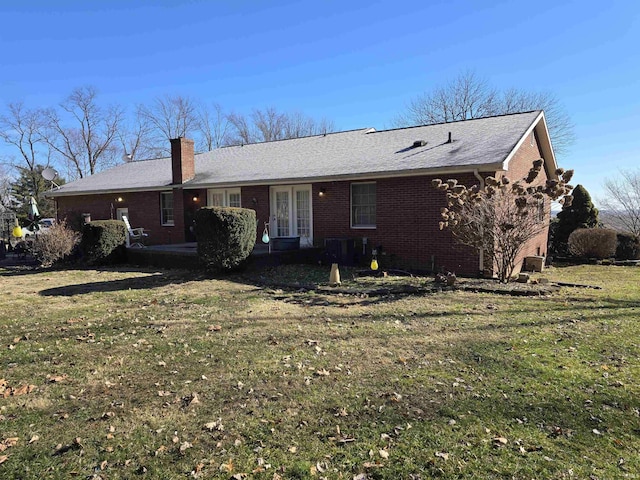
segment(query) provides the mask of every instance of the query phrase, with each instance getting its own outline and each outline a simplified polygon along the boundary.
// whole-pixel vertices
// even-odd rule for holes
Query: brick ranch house
[[[222,206],[243,207],[255,210],[258,218],[257,241],[261,239],[265,222],[269,222],[270,237],[300,237],[301,246],[325,246],[328,239],[338,239],[345,259],[367,262],[373,248],[379,248],[380,266],[432,271],[448,270],[461,274],[475,275],[481,271],[479,252],[456,244],[448,231],[439,231],[440,208],[445,205],[445,195],[430,185],[433,178],[454,178],[467,185],[478,184],[489,175],[506,174],[512,179],[523,178],[535,159],[544,159],[543,180],[554,175],[557,167],[543,112],[533,111],[464,121],[379,131],[370,128],[285,140],[220,148],[209,152],[195,154],[193,141],[183,138],[171,140],[171,157],[126,163],[60,187],[49,194],[56,200],[58,218],[73,221],[88,213],[93,220],[115,218],[128,215],[132,226],[151,230],[147,244],[170,244],[195,241],[192,226],[195,211],[202,206]],[[546,254],[548,227],[525,246],[522,256]]]

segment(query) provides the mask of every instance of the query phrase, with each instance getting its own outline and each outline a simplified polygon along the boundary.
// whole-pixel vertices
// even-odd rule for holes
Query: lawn
[[[263,288],[233,277],[214,279],[187,272],[126,269],[47,271],[0,270],[0,359],[0,478],[166,479],[171,478],[345,479],[512,478],[640,478],[640,267],[580,266],[552,269],[543,274],[547,279],[602,286],[602,290],[568,287],[543,297],[518,297],[466,291],[445,291],[416,295],[373,296]]]

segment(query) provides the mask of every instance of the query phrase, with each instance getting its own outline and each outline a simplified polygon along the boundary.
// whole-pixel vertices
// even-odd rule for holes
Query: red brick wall
[[[261,244],[261,240],[264,229],[265,222],[269,222],[270,207],[269,206],[269,186],[250,186],[241,188],[241,206],[244,208],[252,209],[256,211],[257,224],[256,233],[256,242]]]
[[[128,208],[131,226],[135,228],[142,227],[150,231],[146,243],[151,245],[156,244],[181,243],[185,241],[184,226],[182,207],[186,204],[181,193],[174,195],[174,226],[161,226],[160,209],[160,192],[127,192],[118,194],[82,195],[57,198],[57,215],[59,219],[66,219],[71,225],[80,225],[82,213],[90,213],[92,221],[116,218],[116,208]],[[122,202],[117,201],[118,196],[122,198]]]
[[[181,137],[171,140],[172,174],[173,184],[181,184],[195,177],[194,144],[193,140]]]
[[[444,270],[464,274],[477,274],[479,269],[479,259],[472,249],[456,245],[449,231],[439,231],[440,207],[447,205],[444,194],[430,186],[434,176],[418,176],[376,180],[377,210],[376,229],[353,229],[350,224],[350,182],[328,182],[313,185],[314,238],[320,246],[325,238],[342,238],[359,239],[359,245],[363,236],[368,238],[367,256],[372,248],[382,247],[378,260],[382,268],[389,267],[429,270],[434,266],[436,271]],[[460,181],[471,185],[479,182],[472,174],[454,176]],[[325,189],[325,195],[319,196],[320,187]]]
[[[520,180],[527,176],[527,174],[535,160],[542,158],[538,143],[537,137],[533,134],[526,138],[509,163],[506,175],[513,181]],[[524,257],[528,256],[539,255],[546,256],[547,252],[548,232],[549,234],[548,222],[550,218],[550,203],[547,198],[545,201],[545,217],[546,227],[534,238],[528,242],[523,249],[516,262],[516,272],[520,270]],[[537,178],[534,182],[534,185],[544,184],[548,178],[547,173],[543,167]]]

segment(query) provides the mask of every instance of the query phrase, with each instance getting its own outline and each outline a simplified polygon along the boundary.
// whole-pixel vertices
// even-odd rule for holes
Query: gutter
[[[482,276],[484,276],[484,253],[483,249],[480,249],[479,254],[479,270]],[[473,172],[474,176],[479,180],[480,184],[480,189],[484,189],[485,185],[485,181],[479,173],[478,169],[474,169]]]

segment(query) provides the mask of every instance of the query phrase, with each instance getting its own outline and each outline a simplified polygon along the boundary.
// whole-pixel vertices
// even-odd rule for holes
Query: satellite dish
[[[124,162],[128,162],[132,161],[133,157],[133,155],[125,152],[122,157],[122,159]]]
[[[55,169],[51,167],[46,167],[42,172],[42,176],[45,180],[50,181],[54,180],[58,174],[56,170]]]

